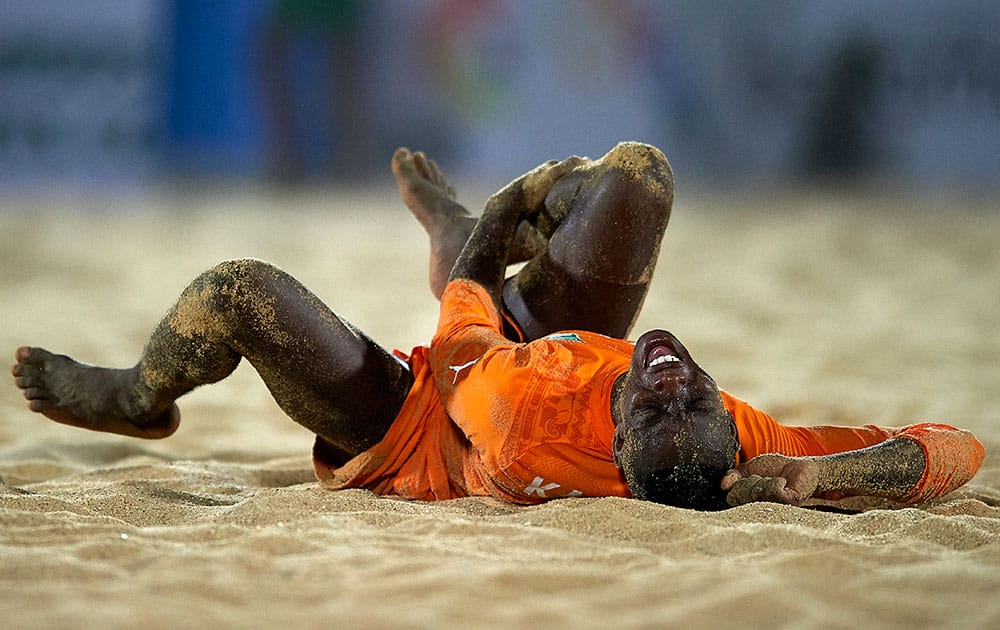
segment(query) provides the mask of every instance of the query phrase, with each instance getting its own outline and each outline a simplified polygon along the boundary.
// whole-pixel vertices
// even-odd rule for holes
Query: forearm
[[[727,500],[732,506],[754,501],[773,501],[797,505],[813,496],[833,499],[848,496],[881,496],[913,505],[942,496],[966,483],[974,476],[985,456],[984,446],[969,432],[946,425],[931,423],[922,423],[892,430],[896,436],[870,446],[841,451],[835,454],[797,457],[773,453],[758,455],[729,471],[722,481],[722,489],[728,492]]]
[[[484,287],[498,305],[510,251],[522,216],[523,200],[519,199],[516,190],[504,189],[491,197],[487,202],[484,212],[457,259],[448,280],[463,279],[471,280]]]
[[[866,448],[813,458],[818,465],[816,495],[849,496],[874,496],[898,499],[903,499],[909,495],[920,481],[926,468],[926,460],[923,449],[916,441],[905,438],[895,438]]]
[[[550,189],[560,177],[582,163],[582,158],[571,157],[561,162],[553,161],[547,162],[516,179],[490,197],[476,227],[464,246],[453,268],[448,280],[467,279],[478,283],[489,292],[495,303],[499,305],[502,286],[510,253],[521,220],[533,221],[539,212]]]

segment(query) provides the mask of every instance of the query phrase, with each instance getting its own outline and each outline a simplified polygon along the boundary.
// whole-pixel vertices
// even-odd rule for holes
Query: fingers
[[[764,501],[786,504],[797,504],[796,498],[786,491],[787,481],[781,477],[762,477],[754,475],[734,481],[727,495],[727,502],[731,507],[753,502]]]
[[[738,480],[742,478],[742,475],[740,471],[736,469],[730,469],[723,478],[720,485],[722,490],[729,491]]]
[[[573,156],[562,161],[552,160],[546,162],[525,175],[523,181],[523,188],[526,205],[529,209],[538,209],[557,180],[574,169],[588,162],[587,158]]]
[[[561,161],[555,160],[551,160],[547,162],[539,168],[545,170],[547,176],[551,177],[553,182],[574,169],[590,161],[587,157],[572,156]]]

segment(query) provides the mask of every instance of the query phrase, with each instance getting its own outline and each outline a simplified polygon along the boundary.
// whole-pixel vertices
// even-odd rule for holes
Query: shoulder
[[[530,345],[540,348],[544,348],[547,353],[560,353],[566,356],[576,357],[579,361],[618,362],[624,360],[629,361],[634,348],[633,342],[586,331],[568,330],[553,333],[531,342]]]

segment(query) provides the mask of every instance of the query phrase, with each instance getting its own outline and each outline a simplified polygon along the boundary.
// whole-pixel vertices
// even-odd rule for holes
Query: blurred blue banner
[[[425,149],[455,175],[502,180],[544,160],[571,154],[599,155],[620,139],[640,139],[663,147],[683,180],[712,185],[779,184],[830,180],[994,189],[1000,164],[1000,36],[1000,4],[982,1],[784,2],[717,0],[712,2],[455,0],[404,1],[310,0],[95,0],[73,4],[56,0],[8,0],[0,5],[0,185],[17,187],[85,182],[144,182],[181,176],[294,183],[385,178],[389,154],[398,144]]]

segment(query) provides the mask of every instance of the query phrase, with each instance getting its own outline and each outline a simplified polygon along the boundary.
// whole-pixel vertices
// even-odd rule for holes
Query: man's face
[[[735,464],[735,455],[739,448],[737,432],[732,417],[725,408],[715,381],[696,364],[684,346],[671,334],[662,330],[652,330],[642,335],[636,342],[629,371],[623,377],[613,451],[616,464],[623,470],[630,485],[654,471],[683,464],[729,468]]]

